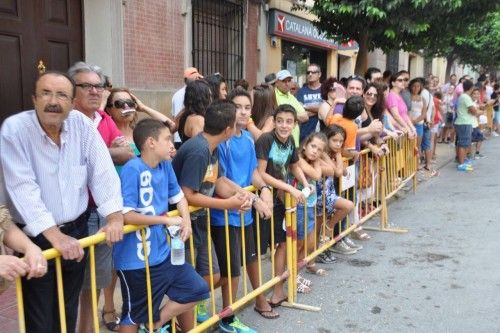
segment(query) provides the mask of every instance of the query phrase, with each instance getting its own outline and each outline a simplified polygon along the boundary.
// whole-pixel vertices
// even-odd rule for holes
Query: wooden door
[[[38,73],[38,65],[41,61],[47,70],[55,70],[66,71],[71,64],[83,58],[82,27],[82,7],[81,0],[0,0],[0,122],[10,115],[33,107],[31,98]]]

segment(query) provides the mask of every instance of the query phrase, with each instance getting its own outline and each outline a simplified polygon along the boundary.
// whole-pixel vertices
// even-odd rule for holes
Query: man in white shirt
[[[62,264],[65,308],[67,332],[75,332],[79,296],[86,262],[86,254],[78,240],[89,235],[87,229],[89,190],[94,199],[100,214],[106,218],[104,230],[108,244],[122,240],[123,221],[120,182],[107,149],[97,130],[90,120],[80,112],[72,111],[75,92],[75,82],[63,72],[48,72],[41,75],[37,81],[33,98],[35,109],[14,115],[4,121],[0,135],[1,159],[9,201],[9,208],[15,221],[40,249],[56,248],[63,258]],[[22,281],[27,332],[60,332],[55,266],[51,259],[46,276]]]

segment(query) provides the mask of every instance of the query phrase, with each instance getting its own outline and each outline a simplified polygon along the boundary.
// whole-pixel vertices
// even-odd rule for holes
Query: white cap
[[[280,71],[276,73],[276,76],[277,80],[281,80],[281,81],[287,78],[292,78],[292,77],[291,73],[287,70],[283,69],[285,70],[280,70]]]

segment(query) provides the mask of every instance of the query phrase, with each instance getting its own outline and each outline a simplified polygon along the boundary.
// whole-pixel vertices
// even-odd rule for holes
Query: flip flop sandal
[[[312,289],[308,286],[304,284],[298,283],[297,286],[297,292],[299,293],[308,294],[312,292]]]
[[[303,277],[299,274],[298,273],[296,281],[297,279],[297,284],[302,284],[308,287],[311,286],[312,282],[312,281],[307,279]]]
[[[275,303],[271,302],[271,300],[268,300],[268,304],[272,307],[270,308],[275,308],[281,306],[283,302],[287,302],[288,301],[288,297],[285,297],[285,298]]]
[[[316,265],[311,265],[313,266],[306,266],[306,272],[312,274],[320,276],[324,276],[327,275],[326,270],[325,270],[321,268],[317,268]]]
[[[280,314],[274,311],[272,307],[271,308],[270,310],[261,310],[256,307],[254,307],[254,311],[261,315],[263,317],[267,319],[276,319],[280,317]]]
[[[362,228],[357,228],[359,229],[355,229],[350,235],[353,236],[351,237],[357,240],[368,240],[372,238],[365,232],[364,232]]]

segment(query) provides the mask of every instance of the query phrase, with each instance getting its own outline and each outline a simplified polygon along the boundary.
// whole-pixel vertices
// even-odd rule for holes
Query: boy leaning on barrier
[[[258,170],[265,182],[275,188],[273,200],[274,236],[274,243],[278,243],[275,253],[275,275],[280,276],[285,272],[286,260],[286,233],[283,227],[283,221],[285,217],[284,192],[288,192],[295,198],[298,203],[305,203],[305,197],[303,193],[288,183],[288,179],[291,173],[304,187],[310,187],[303,172],[299,166],[299,160],[292,135],[292,131],[297,123],[297,113],[293,106],[286,104],[282,104],[274,111],[274,117],[275,129],[271,132],[265,133],[260,136],[255,146],[258,163]],[[283,281],[281,281],[274,286],[270,302],[271,307],[277,307],[287,300],[283,287]],[[262,238],[270,240],[270,235],[262,235]]]
[[[260,196],[255,195],[253,199],[253,205],[263,218],[270,218],[272,211],[272,199],[271,190],[265,183],[257,170],[257,162],[252,135],[244,129],[247,125],[251,115],[252,103],[248,92],[240,88],[231,91],[227,99],[235,104],[236,110],[235,133],[230,139],[220,144],[217,148],[219,156],[219,164],[226,177],[241,187],[245,187],[253,184],[260,192]],[[217,255],[221,274],[221,288],[224,308],[236,301],[243,255],[246,259],[246,268],[253,289],[259,288],[259,279],[252,215],[250,211],[243,213],[245,247],[243,252],[242,232],[240,214],[237,210],[228,210],[228,216],[229,250],[226,246],[225,215],[223,210],[211,209],[211,218],[212,237]],[[236,316],[232,315],[222,319],[219,325],[220,331],[227,332],[250,333],[254,331],[239,321]],[[274,311],[267,302],[264,295],[260,294],[256,299],[255,310],[265,318],[276,318],[280,315]],[[232,301],[229,297],[229,286],[228,282],[229,270],[231,278]],[[230,268],[227,262],[228,249],[230,256]]]
[[[172,164],[180,186],[189,204],[198,207],[247,211],[251,208],[254,195],[242,189],[236,184],[225,177],[220,169],[218,158],[218,145],[227,140],[233,135],[235,118],[235,107],[233,103],[225,101],[216,101],[207,108],[204,118],[204,125],[203,132],[185,142],[177,152]],[[207,224],[207,216],[205,208],[191,214],[193,230],[193,239],[196,262],[196,270],[209,284],[211,272],[214,286],[218,288],[220,276],[218,263],[213,244],[211,250],[211,254],[208,253]],[[201,302],[197,307],[197,321],[202,322],[209,318],[205,302]],[[190,245],[186,244],[186,261],[191,262]],[[209,254],[212,258],[212,273],[209,267]]]
[[[197,301],[208,298],[208,288],[206,283],[195,271],[192,266],[186,263],[182,265],[171,265],[170,248],[167,242],[165,227],[172,225],[181,225],[181,237],[185,240],[191,235],[191,222],[189,216],[188,205],[183,193],[178,184],[170,160],[170,152],[173,146],[171,133],[168,127],[158,120],[146,119],[138,122],[133,134],[136,145],[141,153],[141,157],[136,157],[125,164],[120,175],[124,208],[124,220],[126,224],[145,225],[144,233],[147,250],[144,249],[140,230],[125,235],[123,240],[113,247],[113,257],[115,268],[120,279],[123,302],[120,332],[138,332],[138,323],[148,323],[148,312],[146,282],[145,255],[147,252],[151,279],[151,292],[155,332],[168,332],[168,321],[179,314],[179,322],[185,331],[192,329],[193,321],[180,315],[195,307]],[[164,215],[167,211],[169,203],[176,204],[180,217],[168,217]],[[148,332],[145,324],[140,324],[139,332]],[[160,308],[164,295],[170,299]]]

